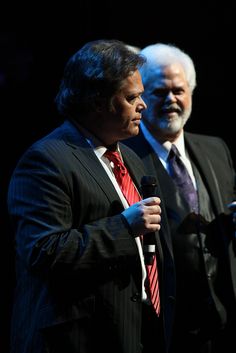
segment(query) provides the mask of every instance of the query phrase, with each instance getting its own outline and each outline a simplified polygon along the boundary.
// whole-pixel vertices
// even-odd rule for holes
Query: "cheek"
[[[136,110],[136,106],[128,105],[130,106],[125,106],[118,112],[121,120],[126,121],[131,119],[135,114]]]
[[[113,109],[112,113],[114,116],[115,117],[119,117],[127,115],[129,110],[128,107],[127,107],[123,104],[115,104],[113,105]]]
[[[164,100],[159,98],[160,97],[154,96],[153,96],[146,102],[148,103],[146,103],[149,108],[150,106],[150,109],[154,109],[155,110],[162,106],[164,102]]]
[[[180,101],[181,105],[186,108],[190,108],[192,104],[192,100],[191,97],[187,96],[185,96],[181,98]]]
[[[153,114],[158,115],[159,115],[160,111],[160,108],[161,110],[163,104],[162,103],[160,100],[156,99],[154,100],[152,100],[148,106],[147,110],[153,115]]]
[[[128,112],[121,109],[118,112],[117,110],[115,115],[114,113],[110,120],[110,124],[112,125],[114,129],[119,128],[125,127],[129,124],[130,120],[130,116]]]

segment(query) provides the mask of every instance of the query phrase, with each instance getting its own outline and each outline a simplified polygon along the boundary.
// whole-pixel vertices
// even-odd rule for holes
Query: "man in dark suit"
[[[144,61],[141,56],[131,51],[121,42],[114,40],[98,40],[84,45],[67,63],[59,92],[56,99],[58,109],[66,118],[65,122],[45,137],[33,144],[24,154],[18,163],[10,181],[8,196],[9,212],[15,234],[16,254],[16,274],[17,282],[12,321],[11,342],[11,353],[93,353],[98,351],[105,353],[136,353],[156,351],[161,352],[161,339],[157,331],[160,319],[157,315],[152,328],[150,318],[145,318],[146,312],[154,314],[150,305],[142,315],[142,307],[147,299],[144,283],[146,274],[142,251],[141,242],[149,233],[155,234],[158,253],[159,278],[162,282],[162,251],[157,232],[160,228],[160,198],[152,196],[131,204],[125,199],[113,173],[114,166],[105,155],[107,150],[118,152],[133,181],[133,189],[138,196],[141,177],[146,173],[139,157],[130,149],[118,141],[138,134],[142,111],[147,107],[142,99],[143,87],[139,70]],[[148,329],[155,329],[155,336],[150,334],[151,350],[141,336],[148,338]],[[147,331],[142,327],[145,319]]]
[[[148,46],[141,51],[147,60],[140,70],[145,91],[143,97],[147,105],[147,109],[143,113],[139,135],[128,139],[125,143],[139,155],[146,165],[150,174],[156,175],[158,185],[159,195],[162,201],[162,218],[160,234],[161,240],[163,230],[172,239],[175,262],[176,282],[176,313],[174,325],[171,353],[184,353],[235,352],[234,336],[236,332],[236,248],[232,218],[228,206],[235,198],[235,173],[231,156],[226,144],[220,138],[195,134],[184,132],[184,127],[190,116],[192,107],[192,96],[196,83],[196,72],[191,58],[177,47],[160,43]],[[169,155],[171,147],[177,149],[178,159],[188,174],[193,191],[197,196],[197,206],[188,203],[184,196],[184,192],[172,178],[173,172]],[[181,181],[183,186],[187,179]]]

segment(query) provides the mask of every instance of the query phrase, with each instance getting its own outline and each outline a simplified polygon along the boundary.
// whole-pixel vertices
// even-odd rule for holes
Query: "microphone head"
[[[156,178],[154,176],[150,175],[146,175],[142,177],[141,180],[141,186],[153,186],[156,185],[154,186],[158,185],[156,183]]]
[[[156,179],[154,176],[150,175],[146,175],[141,178],[141,186],[142,194],[143,198],[149,198],[147,197],[157,196],[156,193],[156,185],[157,187]]]
[[[236,212],[236,201],[233,201],[233,202],[227,205],[228,209],[231,211]]]

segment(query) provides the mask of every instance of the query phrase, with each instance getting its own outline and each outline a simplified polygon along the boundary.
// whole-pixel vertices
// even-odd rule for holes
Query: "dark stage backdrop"
[[[0,262],[3,296],[0,313],[1,323],[0,352],[8,352],[7,348],[3,349],[4,343],[7,347],[9,336],[9,323],[14,283],[13,246],[6,208],[6,195],[9,178],[18,159],[27,147],[61,122],[54,105],[54,100],[67,59],[87,41],[102,38],[116,38],[134,46],[142,47],[157,42],[172,43],[189,53],[196,65],[198,85],[193,98],[193,114],[187,126],[189,131],[219,136],[223,138],[230,148],[234,161],[236,157],[235,144],[235,113],[233,108],[235,101],[233,78],[235,64],[234,51],[233,1],[225,1],[218,4],[214,1],[204,1],[204,6],[194,1],[185,6],[175,3],[155,1],[134,2],[130,1],[91,1],[87,0],[65,5],[56,4],[57,8],[50,10],[46,8],[35,8],[31,16],[22,8],[6,12],[9,17],[8,26],[0,34],[0,101],[1,123],[1,185],[0,190],[1,212],[1,251]]]

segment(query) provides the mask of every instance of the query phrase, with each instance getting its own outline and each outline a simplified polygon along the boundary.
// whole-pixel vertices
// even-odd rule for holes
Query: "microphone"
[[[236,200],[233,201],[233,202],[227,205],[228,209],[232,212],[232,218],[234,229],[233,247],[233,248],[236,255]]]
[[[235,240],[236,238],[236,200],[233,201],[233,202],[227,205],[228,209],[232,212],[232,218],[235,229]]]
[[[228,209],[233,212],[236,212],[236,200],[234,200],[234,201],[227,205]]]
[[[154,197],[152,196],[157,196],[156,191],[157,184],[156,183],[156,179],[155,177],[150,175],[145,175],[147,176],[143,176],[141,180],[141,189],[143,198]]]
[[[153,232],[151,233],[145,234],[145,236],[143,236],[143,246],[144,258],[146,265],[151,265],[153,261],[153,256],[155,252],[155,233]],[[141,190],[143,199],[155,196],[157,196],[156,190],[157,186],[156,180],[155,176],[147,175],[142,177],[141,182]]]

